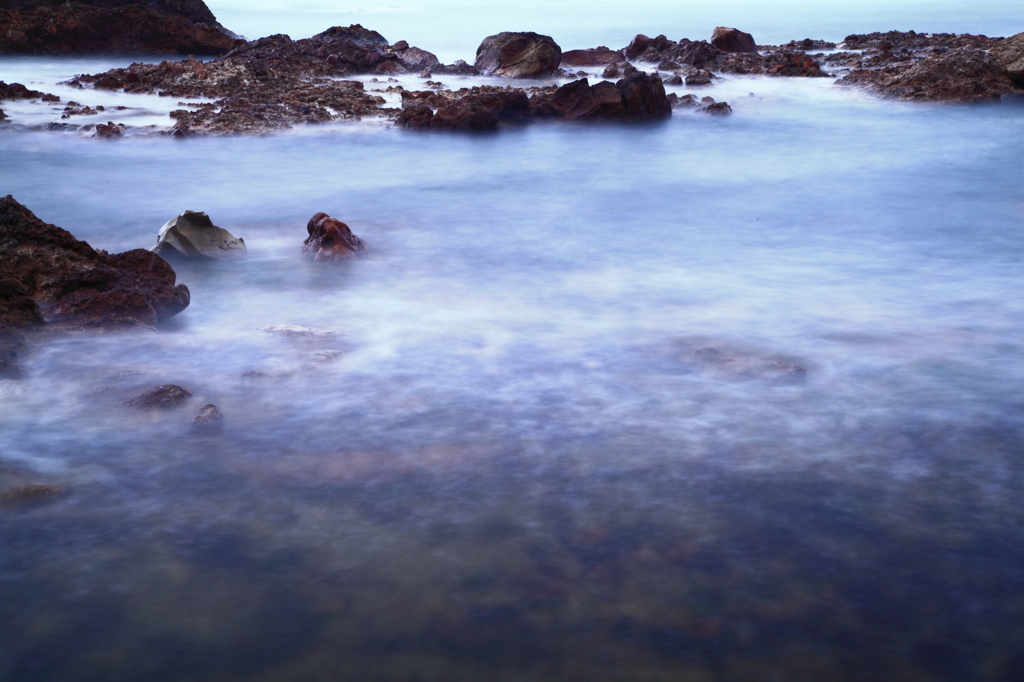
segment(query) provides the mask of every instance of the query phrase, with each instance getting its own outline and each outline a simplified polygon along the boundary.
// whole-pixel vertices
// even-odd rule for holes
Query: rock
[[[674,71],[679,69],[680,65],[674,62],[665,60],[659,63],[657,67],[658,71]]]
[[[678,75],[675,75],[663,81],[666,85],[675,86],[683,85],[683,81],[682,77]]]
[[[729,106],[727,102],[721,101],[723,102],[716,102],[709,104],[701,110],[705,113],[713,115],[727,115],[732,113],[731,107]]]
[[[618,78],[620,74],[620,67],[618,63],[613,64],[609,64],[604,70],[602,74],[602,78],[607,79]]]
[[[992,54],[996,56],[1002,64],[1008,77],[1015,87],[1024,89],[1024,33],[1019,33],[998,43],[991,49]]]
[[[388,41],[378,32],[362,27],[359,23],[346,27],[334,26],[315,36],[310,40],[328,42],[347,40],[358,46],[367,46],[386,49],[389,45]],[[392,49],[407,49],[409,44],[405,41],[399,41]],[[404,43],[404,47],[400,46]]]
[[[21,340],[17,338],[13,338],[0,335],[0,379],[19,379],[24,376],[24,372],[18,363],[19,349],[21,344]]]
[[[785,49],[805,51],[810,50],[834,49],[837,47],[836,43],[820,40],[807,38],[799,41],[792,41],[780,47]]]
[[[39,91],[31,90],[19,83],[7,84],[0,80],[0,101],[8,100],[44,98],[45,94]]]
[[[44,323],[44,319],[35,301],[28,295],[28,291],[22,283],[15,279],[1,279],[0,284],[0,335],[20,332],[34,328]]]
[[[110,139],[115,138],[119,138],[122,134],[124,127],[123,125],[115,124],[111,121],[106,124],[96,124],[96,136],[102,138]]]
[[[162,385],[153,388],[132,399],[125,402],[123,406],[137,410],[171,409],[180,406],[193,396],[188,390],[175,385]]]
[[[659,76],[637,73],[613,83],[603,81],[591,87],[586,78],[563,85],[551,94],[536,96],[532,104],[537,115],[570,119],[600,119],[645,120],[671,116],[671,107]]]
[[[189,302],[189,290],[183,285],[175,285],[175,273],[167,262],[151,252],[140,249],[112,255],[99,251],[60,228],[43,222],[8,195],[0,200],[0,270],[6,277],[19,281],[47,321],[47,327],[56,329],[105,328],[135,326],[151,326],[184,310]]]
[[[308,236],[303,245],[302,251],[312,257],[314,261],[346,260],[356,256],[368,250],[365,242],[351,232],[350,228],[344,223],[321,212],[312,216],[307,225]]]
[[[531,32],[503,32],[486,38],[478,48],[475,63],[477,69],[493,75],[514,78],[540,78],[553,75],[557,71],[561,58],[561,49],[551,37]]]
[[[194,417],[190,420],[190,424],[194,429],[210,431],[220,429],[223,424],[223,419],[222,415],[216,406],[212,404],[206,404],[200,408]]]
[[[143,53],[222,54],[232,49],[238,41],[237,37],[223,28],[201,0],[155,0],[151,2],[132,0],[80,0],[66,3],[59,0],[6,0],[0,14],[0,53],[68,54],[113,53],[126,54]]]
[[[734,28],[721,27],[717,27],[714,31],[710,42],[715,47],[726,52],[741,53],[757,53],[757,48],[754,39],[750,34],[740,31]]]
[[[992,53],[973,47],[962,47],[932,53],[921,59],[910,61],[904,65],[878,69],[855,69],[836,83],[862,87],[888,98],[920,101],[969,102],[998,102],[1004,95],[1013,91],[1013,86],[1002,62]]]
[[[403,67],[403,71],[411,73],[422,72],[427,72],[442,66],[435,54],[416,47],[407,47],[400,50],[395,50],[394,53],[398,61]]]
[[[4,111],[0,108],[0,123],[6,122],[7,118],[8,118]]]
[[[604,46],[590,49],[581,49],[568,51],[561,54],[561,64],[567,66],[576,67],[608,65],[626,61],[622,51],[614,51]]]
[[[486,131],[495,129],[500,122],[522,118],[530,114],[530,102],[524,91],[483,86],[460,92],[460,97],[448,97],[440,93],[420,92],[403,92],[403,110],[396,122],[398,126],[416,130]],[[437,106],[436,112],[430,107]]]
[[[713,372],[725,378],[744,380],[764,380],[776,383],[798,383],[806,379],[806,369],[800,365],[755,351],[749,351],[721,346],[685,349],[688,343],[682,343],[678,346],[684,350],[682,359],[696,368]]]
[[[206,213],[188,210],[166,222],[159,230],[157,244],[151,250],[155,253],[164,256],[171,254],[183,255],[192,258],[222,259],[246,254],[246,248],[243,240],[235,237],[225,229],[215,226]]]
[[[8,467],[0,465],[0,504],[6,505],[16,505],[36,503],[45,501],[61,495],[64,491],[62,487],[55,485],[35,483],[25,475],[14,471]]]
[[[686,76],[685,83],[688,86],[704,86],[710,84],[712,75],[709,71],[701,70],[697,72]]]

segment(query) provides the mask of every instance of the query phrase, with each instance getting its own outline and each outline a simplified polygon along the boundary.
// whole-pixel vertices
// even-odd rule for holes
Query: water
[[[193,304],[158,332],[57,339],[26,356],[27,380],[0,383],[1,464],[66,491],[41,503],[0,506],[0,680],[1013,680],[1022,674],[1024,422],[1022,280],[1024,109],[1018,106],[907,106],[832,87],[830,80],[730,78],[707,92],[735,109],[725,120],[679,111],[668,122],[642,126],[534,124],[487,135],[415,135],[372,123],[305,129],[273,137],[174,140],[136,135],[112,143],[21,128],[54,112],[4,106],[22,117],[0,135],[0,190],[83,240],[112,252],[151,245],[162,222],[186,209],[202,210],[249,245],[244,261],[175,266]],[[318,210],[339,217],[371,245],[371,257],[348,264],[309,264],[298,253],[307,219]],[[3,59],[0,76],[68,97],[53,82],[122,62]],[[122,401],[164,382],[183,385],[196,396],[182,411],[142,416],[120,409]],[[128,102],[138,120],[165,119],[164,102],[85,91],[74,97],[85,104]],[[226,415],[222,433],[194,434],[185,423],[207,401]],[[282,323],[332,330],[337,335],[303,342],[258,331]],[[846,34],[845,23],[822,35],[798,23],[784,39]],[[780,380],[772,362],[805,367],[805,379]]]

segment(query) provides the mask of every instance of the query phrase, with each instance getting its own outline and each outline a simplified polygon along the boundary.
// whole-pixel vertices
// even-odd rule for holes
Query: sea
[[[0,467],[57,493],[0,504],[0,679],[4,682],[447,682],[1016,681],[1024,675],[1024,102],[951,106],[888,101],[820,79],[728,75],[706,89],[668,88],[729,101],[733,114],[720,118],[681,108],[658,124],[513,124],[488,134],[418,134],[373,119],[291,129],[272,135],[177,139],[152,133],[178,105],[167,98],[70,89],[67,78],[160,57],[0,57],[0,79],[59,95],[62,103],[3,102],[10,121],[0,125],[0,188],[41,217],[108,253],[154,246],[160,225],[186,210],[200,211],[246,242],[244,258],[173,262],[192,304],[157,330],[47,338],[23,352],[21,380],[0,380]],[[332,3],[258,4],[226,1],[209,6],[226,27],[249,38],[282,32],[297,38],[355,22],[452,59],[471,61],[482,38],[505,29],[551,34],[563,49],[625,46],[636,33],[706,40],[717,25],[736,26],[765,44],[895,29],[1009,36],[1024,30],[1018,2],[669,3],[665,2],[444,2],[337,8]],[[345,262],[310,262],[300,251],[309,218],[319,211],[341,219],[370,246],[367,257]],[[106,111],[73,123],[122,122],[131,126],[119,140],[100,140],[80,131],[45,130],[71,99]],[[194,396],[176,411],[137,412],[124,401],[164,383],[182,386]],[[220,430],[189,426],[198,408],[213,403],[224,417]],[[449,88],[497,81],[442,76]],[[361,76],[368,91],[387,88],[385,77]]]

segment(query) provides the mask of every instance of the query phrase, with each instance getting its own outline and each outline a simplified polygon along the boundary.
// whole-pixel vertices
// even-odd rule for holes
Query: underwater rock
[[[154,253],[164,255],[171,253],[183,255],[192,258],[222,259],[246,254],[246,248],[243,240],[234,236],[225,229],[215,226],[206,213],[187,210],[166,222],[159,231],[157,244],[151,249]]]
[[[125,402],[123,406],[137,410],[170,409],[180,406],[193,396],[185,389],[175,385],[162,385],[153,388],[132,399]]]
[[[303,252],[312,257],[314,261],[322,261],[345,260],[352,258],[368,250],[366,243],[352,232],[346,224],[321,212],[312,216],[307,225],[308,236],[302,247]]]
[[[133,54],[144,53],[221,54],[231,50],[239,40],[220,25],[202,0],[155,0],[151,3],[128,0],[78,0],[74,2],[63,2],[59,0],[5,0],[0,16],[0,53],[47,54],[91,54],[102,53]]]
[[[755,42],[751,34],[740,31],[738,29],[725,27],[716,27],[711,38],[711,44],[717,48],[726,52],[739,53],[757,53],[757,48]]]
[[[0,464],[0,504],[7,505],[16,505],[42,502],[55,497],[63,493],[65,489],[56,485],[36,483],[21,473],[16,472],[7,466]]]
[[[215,430],[221,428],[223,424],[223,416],[215,405],[211,404],[203,405],[189,423],[194,429],[203,430]]]
[[[284,324],[268,327],[259,328],[259,331],[266,333],[275,334],[284,337],[307,339],[324,339],[333,338],[337,336],[336,332],[328,330],[315,328],[303,327],[296,325]]]
[[[176,275],[170,265],[156,254],[140,249],[112,255],[95,249],[59,227],[45,223],[11,197],[0,198],[0,270],[6,277],[19,281],[46,319],[48,329],[69,330],[151,326],[180,312],[188,306],[190,295],[186,285],[175,285]]]
[[[475,68],[492,75],[514,78],[539,78],[554,75],[558,68],[562,54],[561,49],[551,37],[531,32],[503,32],[486,38],[477,49]]]

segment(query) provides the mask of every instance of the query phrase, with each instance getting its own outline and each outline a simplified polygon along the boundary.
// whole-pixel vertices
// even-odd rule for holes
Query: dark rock
[[[720,27],[715,28],[710,43],[717,48],[726,52],[741,53],[757,53],[757,48],[754,40],[751,35],[734,28]]]
[[[834,49],[838,46],[834,43],[822,40],[810,39],[808,38],[800,41],[792,41],[780,47],[784,49],[806,51],[811,50]]]
[[[673,108],[690,108],[699,106],[696,96],[692,94],[685,94],[681,96],[670,95],[670,97],[676,97],[672,101]]]
[[[163,385],[155,387],[124,403],[125,407],[138,410],[169,409],[180,406],[193,396],[185,389],[175,385]]]
[[[0,379],[19,379],[24,376],[24,372],[18,363],[19,351],[21,344],[21,338],[13,338],[0,334]]]
[[[115,138],[119,138],[125,126],[109,122],[106,124],[96,124],[96,136],[102,138],[110,139]]]
[[[645,120],[671,116],[671,106],[666,95],[663,84],[658,76],[636,73],[613,84],[605,80],[591,87],[586,78],[561,86],[554,93],[536,96],[532,103],[534,111],[540,116],[573,119],[600,119]]]
[[[202,0],[157,0],[150,2],[135,0],[82,0],[64,3],[59,0],[5,0],[0,16],[0,53],[71,54],[100,53],[149,53],[222,54],[233,48],[239,39],[221,27]]]
[[[1,108],[0,110],[0,123],[4,122],[7,120],[7,116]]]
[[[727,102],[721,101],[723,102],[715,102],[708,105],[700,110],[708,114],[715,115],[725,115],[733,113]]]
[[[609,64],[604,70],[602,74],[602,78],[607,79],[618,78],[620,74],[620,69],[619,64]]]
[[[682,77],[678,75],[674,75],[663,82],[667,85],[676,86],[682,85],[684,81],[683,81]]]
[[[223,419],[222,415],[216,406],[212,404],[207,404],[202,406],[190,422],[193,428],[203,430],[216,430],[222,427],[223,423]]]
[[[45,94],[39,91],[31,90],[19,83],[7,84],[0,80],[0,101],[8,100],[44,98]]]
[[[350,228],[344,223],[321,212],[312,216],[307,225],[308,236],[303,245],[302,250],[316,261],[347,260],[368,250],[365,242],[351,232]]]
[[[778,51],[769,54],[764,57],[764,70],[768,75],[798,77],[823,77],[828,75],[820,70],[819,64],[803,52]]]
[[[516,78],[539,78],[553,75],[557,71],[562,55],[560,48],[551,37],[531,32],[503,32],[486,38],[477,49],[475,68],[492,75]]]
[[[1002,64],[1007,75],[1015,87],[1024,89],[1024,33],[1019,33],[997,43],[991,50],[992,54],[996,56]]]
[[[711,72],[704,70],[699,71],[686,76],[685,83],[688,86],[703,86],[711,84]]]
[[[613,51],[606,47],[602,46],[597,48],[587,49],[581,49],[568,51],[561,54],[561,65],[576,67],[595,66],[600,66],[618,63],[626,59],[621,51]]]
[[[665,60],[659,63],[657,69],[661,71],[673,71],[679,69],[680,65],[674,62]]]
[[[30,297],[24,285],[18,279],[1,279],[0,284],[0,335],[13,332],[18,332],[33,328],[43,324],[44,320],[36,302]]]
[[[163,259],[148,251],[140,249],[113,255],[98,251],[61,228],[43,222],[8,195],[0,200],[0,271],[23,285],[28,296],[34,300],[50,325],[63,329],[148,326],[167,319],[183,310],[189,304],[189,290],[183,285],[175,285],[175,272]]]
[[[433,129],[442,130],[485,131],[494,129],[502,121],[516,120],[528,116],[530,112],[530,103],[524,91],[484,86],[449,95],[429,92],[403,92],[403,110],[396,121],[396,125],[415,130]],[[436,114],[432,108],[437,107]]]
[[[347,40],[358,46],[369,46],[377,48],[387,48],[389,43],[380,33],[363,27],[359,23],[345,27],[336,26],[328,29],[310,39],[313,42],[332,42],[342,40]],[[403,49],[408,48],[408,43],[400,40],[393,49]],[[406,43],[404,48],[399,47],[402,43]]]
[[[645,52],[649,45],[651,40],[648,36],[641,34],[637,34],[628,46],[622,50],[624,55],[627,59],[635,59],[644,52]]]

